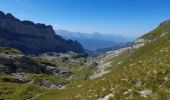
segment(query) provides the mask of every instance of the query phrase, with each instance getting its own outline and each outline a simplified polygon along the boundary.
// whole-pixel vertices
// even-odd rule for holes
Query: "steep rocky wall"
[[[7,14],[2,13],[4,12],[0,12],[0,43],[4,44],[7,46],[19,49],[20,50],[24,53],[29,54],[39,54],[49,52],[63,52],[72,51],[80,53],[84,53],[84,49],[83,48],[79,42],[70,40],[66,40],[59,36],[55,34],[55,33],[51,25],[47,25],[38,23],[36,24],[30,21],[21,21],[13,16],[13,15],[9,13]]]

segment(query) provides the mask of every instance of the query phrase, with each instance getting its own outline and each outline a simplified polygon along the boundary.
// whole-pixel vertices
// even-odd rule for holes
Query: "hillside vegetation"
[[[107,74],[102,77],[92,81],[87,81],[78,85],[77,87],[70,88],[58,91],[55,91],[46,93],[38,98],[36,99],[41,100],[47,100],[45,99],[52,100],[82,100],[82,99],[86,100],[105,99],[109,98],[112,100],[126,100],[124,99],[133,100],[168,100],[170,97],[170,58],[170,21],[167,21],[163,23],[157,28],[151,32],[141,37],[142,38],[147,39],[152,41],[146,45],[145,46],[138,49],[129,54],[129,59],[128,59],[123,63],[119,66],[115,67],[111,72]]]

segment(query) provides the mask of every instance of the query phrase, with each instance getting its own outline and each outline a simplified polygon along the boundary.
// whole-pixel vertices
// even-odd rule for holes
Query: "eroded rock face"
[[[0,12],[0,43],[13,48],[16,48],[22,51],[23,53],[28,54],[39,54],[47,52],[58,52],[56,53],[63,52],[72,51],[80,53],[84,53],[84,49],[83,48],[79,42],[70,40],[66,40],[59,36],[55,34],[54,30],[53,30],[52,26],[38,23],[36,24],[30,21],[21,21],[18,19],[17,19],[12,15],[8,13],[9,14],[5,14],[2,12]]]
[[[2,79],[3,81],[8,82],[16,83],[23,84],[30,82],[31,81],[27,79],[28,77],[29,76],[25,73],[12,73],[12,75],[11,73],[12,77],[6,77]]]
[[[132,47],[133,49],[137,49],[141,47],[142,47],[147,44],[148,41],[144,39],[141,38],[137,39],[135,42],[134,40],[134,45]]]
[[[46,67],[36,62],[30,58],[25,56],[18,56],[14,57],[10,56],[0,56],[0,62],[1,66],[4,66],[2,67],[1,68],[1,72],[4,72],[9,74],[12,73],[18,73],[22,72],[31,73],[38,73],[38,74],[40,73],[51,74],[51,72],[47,70],[46,71]]]
[[[0,55],[0,73],[5,73],[9,74],[16,73],[29,73],[40,74],[44,74],[53,75],[61,77],[68,76],[72,74],[71,72],[62,70],[60,69],[55,65],[51,66],[37,62],[37,61],[29,57],[22,55]]]

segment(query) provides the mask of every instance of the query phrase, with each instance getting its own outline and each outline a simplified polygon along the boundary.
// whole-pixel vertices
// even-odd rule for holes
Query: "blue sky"
[[[91,33],[95,32],[99,32],[107,34],[119,34],[125,36],[132,37],[136,37],[141,35],[151,30],[157,26],[161,22],[170,18],[170,0],[0,0],[0,10],[5,12],[6,13],[11,13],[15,15],[17,17],[23,20],[25,19],[27,20],[31,20],[35,22],[37,22],[49,24],[53,25],[55,29],[65,29],[70,31],[81,32],[89,32]]]

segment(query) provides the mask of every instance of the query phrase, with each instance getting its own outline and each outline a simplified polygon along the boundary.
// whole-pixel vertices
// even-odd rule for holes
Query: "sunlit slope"
[[[106,75],[100,78],[93,81],[88,81],[77,86],[77,87],[59,91],[57,92],[50,92],[43,95],[38,98],[40,100],[46,100],[48,97],[48,100],[83,100],[81,99],[88,100],[93,100],[106,97],[108,96],[112,98],[109,99],[118,100],[122,100],[126,99],[137,100],[149,99],[156,100],[168,100],[170,97],[170,89],[169,91],[170,85],[170,35],[169,28],[170,30],[169,22],[166,22],[153,31],[143,36],[143,38],[147,39],[151,39],[149,37],[153,36],[157,37],[154,40],[145,46],[131,53],[129,59],[120,66],[114,69],[113,71]],[[166,32],[166,34],[162,35],[162,32]]]

